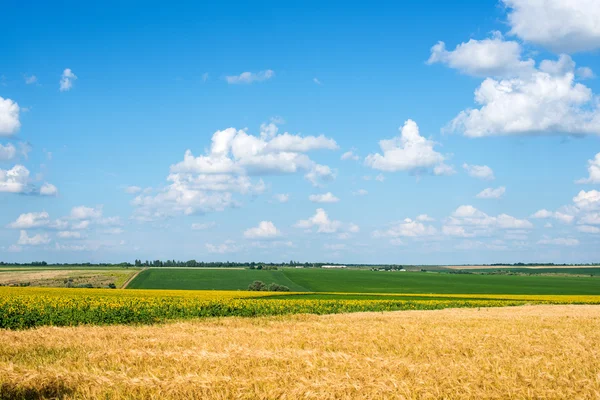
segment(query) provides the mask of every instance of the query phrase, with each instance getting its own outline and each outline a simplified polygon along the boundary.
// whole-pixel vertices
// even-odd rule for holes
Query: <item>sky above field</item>
[[[0,261],[128,262],[136,258],[220,261],[311,261],[431,264],[517,262],[599,262],[600,241],[600,2],[593,0],[505,0],[393,2],[223,2],[176,4],[137,2],[21,2],[9,0],[0,5],[4,33],[0,41]]]

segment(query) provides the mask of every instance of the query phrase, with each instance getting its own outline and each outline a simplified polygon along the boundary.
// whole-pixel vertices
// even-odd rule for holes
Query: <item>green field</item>
[[[365,270],[281,269],[276,271],[209,269],[157,269],[144,270],[128,287],[132,289],[177,289],[200,290],[245,290],[252,281],[260,280],[266,283],[272,282],[287,286],[293,291],[304,292],[382,293],[409,293],[470,294],[550,294],[593,295],[600,294],[600,279],[596,277],[492,275],[407,272],[385,272]]]
[[[283,270],[268,270],[230,269],[179,269],[175,268],[155,269],[151,268],[141,272],[128,286],[129,289],[172,289],[195,290],[246,290],[249,284],[256,280],[260,280],[268,284],[275,283],[286,286],[292,291],[304,292],[310,290],[297,284],[288,278]]]

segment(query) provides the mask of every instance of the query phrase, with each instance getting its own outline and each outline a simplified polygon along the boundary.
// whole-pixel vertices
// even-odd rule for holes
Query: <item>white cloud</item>
[[[257,227],[247,229],[244,233],[244,238],[257,239],[271,239],[277,237],[281,235],[281,233],[275,226],[271,221],[261,221]]]
[[[600,48],[600,2],[593,0],[501,0],[509,8],[508,21],[511,27],[510,33],[526,41],[543,46],[555,52],[565,52],[570,53],[574,52],[595,50]]]
[[[546,71],[536,70],[529,75],[516,78],[500,80],[488,78],[475,90],[475,101],[480,108],[468,109],[461,112],[447,127],[450,131],[459,131],[470,137],[481,137],[495,135],[521,135],[547,133],[578,134],[600,134],[600,102],[588,87],[575,82],[575,75],[572,69],[574,63],[567,62],[563,56],[562,61],[541,63]],[[563,70],[569,68],[568,72]]]
[[[318,85],[322,85],[322,83],[319,79],[315,77],[314,79],[313,77],[313,82],[317,84]]]
[[[73,244],[65,245],[59,243],[55,243],[54,249],[57,251],[70,251],[77,252],[93,250],[96,248],[91,248],[85,245],[77,245]]]
[[[514,76],[520,72],[527,72],[534,68],[535,62],[531,58],[525,61],[521,59],[522,48],[518,42],[512,41],[504,41],[501,34],[495,31],[492,38],[481,40],[476,40],[472,39],[465,43],[459,44],[454,50],[450,51],[446,50],[445,43],[440,41],[431,48],[431,54],[427,64],[440,63],[445,64],[452,68],[457,69],[465,74],[477,76]]]
[[[18,104],[12,100],[7,98],[7,99],[0,97],[0,137],[6,136],[10,136],[15,133],[20,129],[21,124],[19,120],[19,113],[20,109]]]
[[[411,120],[407,120],[402,128],[400,137],[387,140],[382,140],[378,143],[384,155],[377,153],[368,155],[365,160],[366,165],[379,170],[392,172],[399,171],[410,171],[426,169],[432,169],[442,164],[445,159],[443,155],[434,150],[435,142],[422,137],[419,133],[419,129],[416,123]]]
[[[359,160],[360,157],[357,155],[351,150],[341,154],[343,155],[339,158],[342,160],[352,160],[356,161]]]
[[[74,231],[59,231],[57,234],[58,237],[64,239],[80,239],[83,237],[85,237],[80,233],[82,232]]]
[[[234,241],[228,240],[223,243],[216,245],[210,244],[208,243],[204,245],[209,253],[217,253],[221,254],[237,252],[241,250],[241,247],[237,245]]]
[[[578,67],[576,71],[576,75],[581,79],[590,79],[595,78],[595,74],[594,74],[593,70],[588,67]]]
[[[573,201],[577,207],[583,210],[596,210],[600,209],[600,191],[593,190],[587,191],[581,190],[578,195],[573,198]]]
[[[340,199],[335,196],[330,192],[326,192],[328,193],[312,195],[309,196],[309,200],[312,202],[321,203],[335,203],[340,201]]]
[[[564,223],[568,224],[572,223],[575,217],[572,215],[563,213],[558,211],[554,212],[549,211],[545,209],[541,209],[532,215],[531,218],[541,219],[545,219],[552,218]]]
[[[570,246],[575,246],[579,245],[579,241],[577,239],[571,238],[545,238],[538,241],[537,244],[546,245]]]
[[[385,180],[385,176],[382,174],[378,174],[375,178],[376,181],[380,182],[384,182]],[[434,171],[435,173],[435,168]],[[436,174],[437,176],[437,173]]]
[[[44,211],[45,212],[34,212],[21,214],[16,220],[8,225],[9,228],[20,229],[25,229],[42,227],[48,225],[50,222],[48,213]]]
[[[83,221],[76,222],[71,225],[71,228],[77,230],[83,230],[87,229],[90,225],[90,221],[88,220],[81,220]]]
[[[78,220],[95,219],[102,217],[102,208],[95,208],[84,206],[78,206],[72,208],[71,213],[71,218]]]
[[[63,72],[61,76],[60,85],[60,91],[69,91],[73,86],[73,82],[78,79],[76,75],[74,74],[70,68],[66,68]]]
[[[216,226],[216,223],[214,222],[208,222],[206,223],[194,223],[191,225],[191,229],[194,230],[206,230]]]
[[[8,170],[0,169],[0,192],[19,193],[27,193],[31,191],[31,188],[28,183],[30,174],[28,169],[21,165],[15,165],[14,167]]]
[[[25,230],[21,230],[20,233],[19,239],[17,243],[19,245],[29,245],[33,246],[45,244],[48,244],[51,240],[47,234],[37,234],[30,237]]]
[[[364,196],[368,194],[368,191],[364,189],[360,189],[354,192],[353,191],[353,195],[358,196]]]
[[[416,217],[416,220],[422,222],[431,222],[435,221],[435,219],[426,214],[421,214]]]
[[[25,83],[29,85],[30,84],[38,83],[37,82],[38,80],[36,76],[35,75],[31,75],[29,76],[25,75],[24,78]]]
[[[445,235],[467,237],[491,235],[497,229],[509,229],[516,230],[532,229],[533,225],[527,219],[519,219],[506,214],[501,214],[495,217],[487,214],[470,205],[462,205],[455,210],[450,217],[446,219],[445,224],[442,230]]]
[[[12,159],[16,156],[17,152],[16,147],[12,144],[10,143],[5,146],[0,144],[0,162],[4,161],[8,161]]]
[[[586,225],[582,225],[577,227],[577,230],[584,233],[588,233],[595,234],[600,233],[600,228],[593,226]]]
[[[417,237],[434,235],[438,232],[432,225],[426,225],[421,222],[407,218],[402,221],[393,224],[388,228],[384,230],[377,230],[373,232],[373,237],[379,238],[380,237]]]
[[[323,208],[319,208],[313,216],[306,220],[299,220],[294,226],[298,228],[302,228],[306,230],[310,230],[314,227],[316,227],[318,233],[335,233],[339,231],[343,231],[347,233],[356,233],[360,231],[358,225],[350,223],[351,224],[344,224],[340,221],[336,220],[331,220]]]
[[[471,177],[486,180],[494,180],[495,178],[493,170],[489,166],[485,165],[471,165],[464,163],[463,167]]]
[[[453,175],[457,172],[456,171],[453,166],[451,166],[443,163],[434,167],[433,171],[435,176],[448,176]]]
[[[142,188],[138,186],[128,186],[123,190],[128,194],[136,194],[141,192],[142,190]]]
[[[486,188],[476,195],[476,198],[485,199],[496,199],[500,198],[504,195],[506,190],[505,187],[499,187],[495,189],[493,188]]]
[[[282,203],[286,203],[289,201],[290,195],[288,194],[275,194],[273,197],[276,201]]]
[[[575,182],[583,184],[588,183],[600,183],[600,153],[597,153],[594,159],[588,161],[588,169],[589,177],[580,179]]]
[[[133,199],[132,203],[136,208],[134,218],[140,220],[150,220],[182,213],[187,215],[202,212],[220,211],[239,204],[232,194],[253,195],[263,193],[266,187],[262,179],[255,181],[252,177],[279,174],[292,174],[305,171],[305,178],[315,186],[320,186],[321,182],[333,180],[336,174],[328,166],[318,164],[309,158],[306,152],[316,150],[337,148],[335,141],[324,136],[303,136],[286,133],[279,134],[276,123],[280,123],[281,119],[274,119],[271,123],[261,125],[260,136],[249,135],[246,130],[227,129],[213,133],[211,147],[204,155],[194,156],[190,150],[186,151],[183,161],[171,166],[171,174],[166,178],[171,184],[154,195],[140,195]]]
[[[226,76],[225,78],[228,84],[249,84],[255,82],[260,82],[265,81],[274,77],[275,73],[274,71],[269,69],[270,70],[261,71],[256,73],[250,72],[244,72],[239,75],[231,76]]]
[[[49,183],[45,183],[41,186],[40,191],[41,196],[42,195],[51,196],[56,196],[58,193],[58,189],[53,185]]]
[[[20,252],[22,251],[22,247],[14,244],[12,245],[10,245],[7,250],[8,252],[12,252],[17,253],[15,252]]]

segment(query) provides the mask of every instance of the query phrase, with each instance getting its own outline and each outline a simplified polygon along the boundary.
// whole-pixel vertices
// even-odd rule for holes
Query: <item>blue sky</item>
[[[600,4],[592,0],[486,1],[349,4],[345,2],[304,2],[295,6],[274,2],[163,5],[137,2],[107,2],[97,5],[4,2],[2,9],[4,31],[0,43],[0,257],[5,261],[116,261],[143,259],[233,260],[435,264],[514,262],[598,262],[600,243],[600,101],[599,94]]]

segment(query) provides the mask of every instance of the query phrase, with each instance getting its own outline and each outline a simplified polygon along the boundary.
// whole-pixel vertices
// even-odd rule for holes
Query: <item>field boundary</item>
[[[128,279],[120,288],[121,289],[126,289],[129,284],[142,272],[148,269],[149,268],[144,268],[140,270],[139,270]]]

